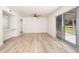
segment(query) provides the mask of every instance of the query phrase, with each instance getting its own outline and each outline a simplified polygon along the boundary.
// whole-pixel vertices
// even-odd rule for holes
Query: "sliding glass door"
[[[56,34],[57,38],[59,38],[61,41],[62,37],[62,15],[58,15],[60,16],[57,16],[56,20],[56,24],[57,36]]]
[[[65,13],[64,14],[64,29],[65,37],[65,41],[69,42],[69,43],[77,45],[76,44],[76,9],[74,9],[69,11]]]
[[[76,47],[79,47],[79,7],[78,7],[76,8],[75,8],[67,12],[66,12],[62,15],[57,16],[56,19],[56,31],[57,29],[56,33],[57,32],[56,34],[57,38],[61,40],[61,39],[68,44]]]

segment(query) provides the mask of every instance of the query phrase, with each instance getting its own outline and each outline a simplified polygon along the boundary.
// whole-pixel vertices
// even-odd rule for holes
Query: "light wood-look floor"
[[[76,51],[72,49],[72,48],[65,44],[53,38],[49,35],[46,33],[41,33],[35,34],[29,33],[31,34],[24,34],[18,37],[9,39],[10,40],[5,41],[4,45],[0,48],[0,52],[11,53],[27,53],[25,52],[30,53],[48,53],[46,52],[50,53],[55,52],[53,53],[57,53],[61,52],[59,53],[72,52],[76,52]]]

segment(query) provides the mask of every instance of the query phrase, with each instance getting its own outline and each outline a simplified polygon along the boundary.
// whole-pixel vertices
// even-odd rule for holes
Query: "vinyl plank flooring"
[[[56,39],[51,37],[49,34],[45,33],[27,33],[25,34],[24,34],[15,38],[12,38],[6,41],[5,41],[4,45],[0,48],[0,52],[3,53],[66,53],[70,52],[73,53],[77,51],[74,50],[69,46],[60,41],[59,41]]]

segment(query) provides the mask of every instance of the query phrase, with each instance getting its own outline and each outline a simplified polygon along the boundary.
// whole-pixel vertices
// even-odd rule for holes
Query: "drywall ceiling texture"
[[[16,11],[19,15],[23,17],[32,16],[35,14],[42,16],[47,16],[51,13],[55,11],[58,7],[59,9],[59,6],[8,6],[11,8]]]

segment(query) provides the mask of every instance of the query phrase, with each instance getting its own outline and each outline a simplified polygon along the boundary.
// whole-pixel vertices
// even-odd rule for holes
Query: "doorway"
[[[20,19],[20,34],[23,34],[23,19]]]

